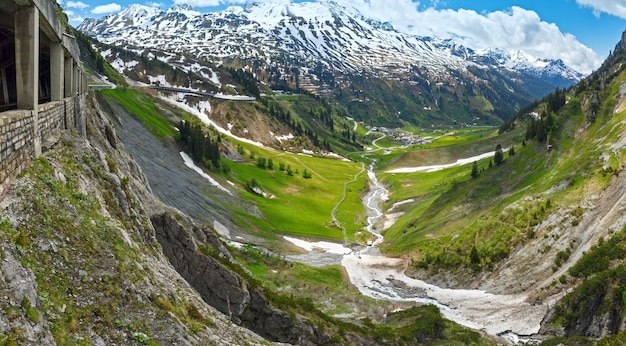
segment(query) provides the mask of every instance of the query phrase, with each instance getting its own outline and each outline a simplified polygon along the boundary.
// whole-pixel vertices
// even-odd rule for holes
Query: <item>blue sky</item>
[[[569,65],[584,73],[588,73],[597,68],[615,46],[626,28],[626,0],[442,0],[335,0],[360,9],[362,13],[378,20],[390,22],[398,30],[425,36],[453,37],[472,48],[498,47],[504,49],[519,49],[543,58],[560,58]],[[132,3],[158,6],[165,10],[175,4],[188,4],[203,12],[222,10],[232,5],[243,6],[252,0],[57,0],[68,14],[72,25],[77,26],[85,17],[98,18],[107,14],[119,12]],[[294,2],[313,1],[317,0],[295,0]],[[259,2],[275,0],[255,0]]]

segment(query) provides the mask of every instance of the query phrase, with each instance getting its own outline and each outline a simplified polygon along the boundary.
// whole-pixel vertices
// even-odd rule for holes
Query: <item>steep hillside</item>
[[[437,284],[452,287],[476,287],[495,293],[528,294],[532,301],[554,307],[546,319],[541,333],[560,336],[554,344],[578,336],[597,338],[620,334],[609,342],[623,341],[624,300],[623,295],[623,233],[626,226],[626,181],[623,174],[626,163],[626,103],[625,45],[623,40],[600,69],[570,90],[558,90],[522,113],[503,135],[482,140],[493,148],[500,143],[505,149],[498,160],[496,155],[476,161],[476,171],[466,166],[433,173],[385,174],[380,178],[390,186],[389,206],[402,205],[394,210],[402,216],[385,234],[385,250],[395,254],[411,253],[413,275]],[[400,155],[385,163],[392,168],[407,166],[419,158],[424,166],[453,151],[469,151],[470,145],[461,145],[454,149],[444,148],[428,149]]]
[[[88,138],[82,138],[73,133],[57,133],[57,142],[48,147],[43,158],[36,159],[24,174],[12,184],[10,192],[2,201],[1,251],[3,260],[0,275],[2,282],[0,342],[10,345],[42,345],[86,343],[95,344],[173,344],[188,345],[226,342],[236,344],[246,343],[265,344],[264,338],[232,323],[227,316],[205,303],[200,295],[185,282],[170,264],[157,240],[159,235],[149,216],[167,212],[181,220],[187,218],[154,197],[140,168],[125,150],[109,123],[91,101],[88,122]],[[204,240],[210,239],[212,234],[209,230]],[[224,248],[215,243],[217,252]]]
[[[102,42],[138,52],[151,49],[195,57],[201,65],[210,63],[241,68],[252,73],[263,83],[275,90],[299,92],[305,91],[324,97],[337,99],[358,120],[364,120],[375,125],[399,126],[404,122],[422,126],[434,124],[497,124],[508,118],[527,103],[550,92],[556,87],[575,83],[582,76],[559,62],[541,61],[520,52],[478,52],[447,41],[412,36],[399,32],[388,25],[366,18],[354,8],[341,6],[333,1],[295,3],[265,2],[214,13],[202,14],[189,7],[177,6],[164,11],[153,7],[134,5],[119,13],[97,20],[85,20],[78,29]]]

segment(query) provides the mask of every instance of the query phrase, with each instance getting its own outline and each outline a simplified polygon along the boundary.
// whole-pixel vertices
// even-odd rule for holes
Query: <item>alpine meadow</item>
[[[2,179],[0,194],[0,345],[620,345],[626,343],[626,57],[626,33],[594,71],[576,71],[584,63],[532,55],[553,42],[536,43],[537,51],[479,47],[472,36],[452,33],[463,22],[449,24],[452,37],[416,35],[418,23],[403,27],[398,16],[383,22],[372,10],[377,2],[271,0],[238,4],[227,1],[206,12],[180,1],[167,9],[147,4],[110,5],[46,0],[11,0],[0,5],[0,120]],[[78,10],[99,14],[111,7],[110,14],[75,22]],[[423,15],[448,14],[437,1]],[[457,12],[497,21],[496,13]],[[507,13],[511,16],[527,11],[514,5]],[[403,4],[390,2],[389,17]]]

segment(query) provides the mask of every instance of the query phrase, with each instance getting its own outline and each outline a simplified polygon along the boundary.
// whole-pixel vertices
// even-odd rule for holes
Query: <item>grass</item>
[[[352,181],[361,170],[361,166],[357,163],[331,159],[292,154],[240,143],[245,149],[246,162],[230,164],[230,179],[241,186],[254,179],[267,195],[263,197],[241,190],[242,197],[254,202],[259,208],[267,225],[271,227],[271,231],[280,233],[339,240],[344,241],[344,235],[342,229],[332,221],[331,212],[337,203],[342,199],[344,183]],[[361,229],[360,216],[363,212],[363,206],[360,200],[360,195],[364,188],[366,175],[360,174],[357,181],[347,186],[345,199],[340,205],[336,217],[347,231],[348,239],[353,240],[354,234]],[[274,169],[262,168],[257,165],[259,158],[272,159]],[[292,168],[293,176],[279,169],[281,165]],[[309,179],[303,178],[304,169],[313,176]]]
[[[530,225],[536,224],[536,220],[528,221],[528,214],[538,206],[520,203],[520,209],[511,209],[506,213],[502,213],[503,209],[525,194],[520,192],[537,182],[544,173],[545,157],[538,153],[534,146],[523,147],[518,145],[515,156],[509,158],[506,152],[504,164],[489,167],[490,158],[478,161],[480,175],[474,179],[470,178],[471,164],[429,173],[394,174],[382,173],[380,178],[388,187],[391,193],[387,207],[396,202],[410,200],[414,201],[404,205],[398,210],[406,213],[385,234],[385,251],[396,254],[412,253],[415,264],[456,269],[459,265],[478,268],[491,265],[507,256],[512,246],[533,234],[529,230]],[[438,153],[448,150],[447,155],[453,155],[461,150],[455,146],[436,149]],[[478,250],[480,261],[472,263],[471,257],[472,247]],[[534,213],[534,218],[544,217],[545,206],[541,214]],[[515,224],[515,219],[519,223],[514,227],[508,227],[508,223]],[[499,140],[490,138],[490,144]]]
[[[172,321],[159,311],[173,312],[184,324],[201,331],[212,322],[187,318],[188,303],[178,297],[165,299],[151,303],[145,292],[144,280],[153,281],[153,272],[142,267],[147,265],[145,258],[156,252],[152,244],[139,241],[135,232],[148,233],[147,216],[137,215],[133,207],[128,217],[121,209],[118,198],[113,195],[111,174],[121,174],[121,168],[111,173],[106,168],[114,161],[102,162],[95,149],[82,155],[76,153],[73,142],[62,139],[58,145],[46,153],[46,158],[37,158],[21,176],[25,183],[15,185],[21,202],[14,207],[23,212],[24,220],[15,225],[3,220],[0,224],[0,238],[13,243],[18,250],[16,258],[34,274],[37,284],[38,303],[22,300],[23,314],[35,324],[45,315],[53,337],[58,344],[76,344],[90,339],[93,334],[101,335],[107,343],[127,344],[130,333],[146,336],[148,345],[161,339],[161,330]],[[130,206],[134,205],[136,198],[129,189],[124,196]],[[150,292],[166,292],[161,285],[151,284]],[[155,317],[148,322],[141,318],[149,314]],[[49,244],[49,250],[42,249],[38,244]],[[124,238],[121,230],[128,232]],[[129,239],[133,244],[128,243],[123,239]]]
[[[558,118],[559,131],[552,136],[553,151],[548,151],[543,143],[530,142],[525,146],[520,145],[523,129],[519,128],[504,136],[489,135],[489,128],[475,133],[441,137],[429,147],[412,148],[405,153],[373,156],[380,160],[379,169],[438,164],[492,150],[498,142],[505,147],[516,143],[516,156],[506,157],[503,164],[488,168],[490,158],[478,162],[480,174],[475,180],[469,177],[471,164],[430,173],[390,174],[380,173],[380,180],[388,186],[390,199],[386,207],[398,201],[414,200],[396,210],[406,212],[386,233],[383,248],[390,253],[399,254],[411,253],[415,264],[452,269],[461,266],[478,268],[488,266],[506,257],[519,242],[534,237],[534,227],[554,208],[577,210],[578,205],[582,199],[606,187],[624,164],[624,150],[608,150],[603,143],[617,143],[624,132],[623,116],[603,114],[581,132],[587,121],[578,99],[572,98]],[[472,248],[477,248],[480,260],[473,264],[470,257]],[[536,196],[552,190],[556,185],[550,196],[537,199]],[[534,196],[535,202],[524,202],[526,196]],[[606,107],[613,110],[613,103]]]
[[[104,98],[109,104],[113,102],[122,107],[139,119],[145,124],[147,129],[157,138],[163,138],[167,136],[175,137],[177,132],[169,118],[165,116],[162,106],[160,106],[157,100],[135,89],[129,88],[116,88],[114,89],[107,89],[96,91],[96,93]]]
[[[498,143],[507,148],[512,145],[519,145],[522,141],[523,133],[523,129],[519,129],[499,136],[497,134],[498,130],[491,128],[480,128],[476,129],[471,128],[450,132],[440,131],[423,136],[425,137],[433,137],[431,144],[415,145],[410,147],[397,150],[391,155],[372,156],[378,159],[379,163],[377,169],[390,169],[403,167],[422,166],[455,162],[457,159],[470,157],[494,150]]]

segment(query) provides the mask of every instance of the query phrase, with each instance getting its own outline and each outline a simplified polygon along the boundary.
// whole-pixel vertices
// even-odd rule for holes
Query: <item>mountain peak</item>
[[[170,13],[178,13],[183,14],[189,18],[200,16],[202,14],[193,7],[187,4],[178,4],[173,6],[165,12]]]
[[[521,52],[511,52],[498,50],[478,52],[462,45],[458,41],[423,38],[396,30],[389,24],[369,18],[353,5],[345,5],[333,0],[319,0],[315,2],[294,2],[287,0],[270,0],[248,4],[244,6],[233,6],[222,12],[212,12],[201,15],[204,20],[189,20],[199,18],[200,13],[191,6],[177,5],[157,15],[146,14],[148,10],[161,11],[155,8],[139,5],[129,7],[127,11],[135,10],[131,20],[116,15],[99,23],[87,22],[78,28],[110,45],[119,42],[163,50],[182,50],[199,57],[218,60],[228,57],[244,60],[258,59],[269,62],[279,55],[287,54],[292,63],[306,69],[314,69],[321,64],[341,73],[351,73],[355,71],[365,71],[396,78],[437,79],[449,80],[450,71],[466,71],[467,67],[477,65],[493,68],[505,68],[530,75],[534,78],[548,73],[570,84],[580,78],[570,73],[559,73],[559,67],[563,64],[553,64]],[[407,71],[418,70],[424,75],[406,77]],[[139,28],[129,36],[128,27]]]
[[[161,9],[157,6],[150,6],[138,4],[132,4],[118,14],[125,18],[133,18],[149,16],[148,17],[161,13]]]

